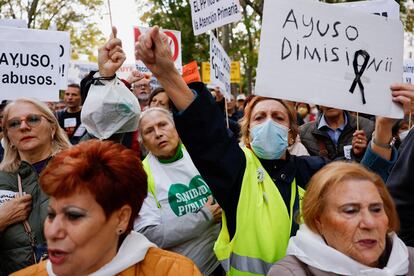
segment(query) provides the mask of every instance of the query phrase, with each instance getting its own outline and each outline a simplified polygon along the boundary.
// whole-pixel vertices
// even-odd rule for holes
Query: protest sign
[[[193,82],[200,82],[201,80],[201,78],[198,70],[198,66],[196,61],[194,61],[190,63],[183,66],[183,72],[182,76],[183,78],[187,84]]]
[[[202,62],[202,82],[206,84],[210,83],[210,63],[208,62]]]
[[[172,55],[173,60],[178,71],[182,74],[182,65],[181,42],[181,31],[162,29],[160,31],[164,33],[169,39],[169,43]],[[150,28],[144,27],[134,27],[134,43],[136,43],[141,35],[146,33]],[[145,73],[151,73],[150,71],[141,60],[136,60],[136,67],[138,71]]]
[[[403,82],[405,83],[414,84],[414,60],[410,60],[404,60],[403,71]]]
[[[322,105],[354,111],[397,118],[404,116],[401,107],[393,102],[390,90],[390,84],[402,81],[403,33],[401,21],[388,19],[386,22],[382,17],[359,12],[334,5],[298,0],[279,0],[277,1],[265,1],[255,94],[271,97],[303,102],[311,102]]]
[[[195,35],[199,35],[213,29],[233,22],[238,21],[242,18],[240,5],[239,0],[191,0],[190,3],[191,8],[192,18],[193,31]]]
[[[0,40],[0,91],[2,92],[1,99],[13,100],[22,97],[29,97],[36,98],[43,101],[59,101],[58,87],[59,75],[59,45],[55,43],[16,41],[10,41]]]
[[[0,19],[0,26],[8,27],[23,28],[27,28],[27,22],[25,20],[19,19]]]
[[[233,83],[240,83],[241,79],[240,70],[240,62],[238,61],[233,61],[231,62],[230,71],[230,82]],[[208,62],[202,62],[202,67],[201,65],[202,73],[202,82],[207,84],[210,83],[210,63]]]
[[[227,54],[219,42],[216,38],[213,33],[210,33],[210,65],[211,63],[210,77],[211,83],[221,88],[225,97],[229,98],[231,93],[230,80],[230,67],[231,61]]]
[[[240,72],[240,62],[238,61],[235,61],[231,62],[231,83],[240,83],[241,79]]]
[[[370,0],[368,1],[346,2],[334,4],[342,7],[351,8],[363,12],[382,16],[389,19],[400,20],[400,7],[398,3],[394,0]]]
[[[0,206],[1,206],[7,201],[9,201],[15,198],[16,192],[11,191],[7,190],[0,190]]]
[[[65,90],[67,87],[68,69],[70,58],[70,36],[68,32],[54,31],[31,29],[16,28],[12,28],[0,27],[0,37],[2,40],[15,41],[25,41],[30,44],[30,43],[34,42],[57,43],[59,52],[59,70],[58,89]]]

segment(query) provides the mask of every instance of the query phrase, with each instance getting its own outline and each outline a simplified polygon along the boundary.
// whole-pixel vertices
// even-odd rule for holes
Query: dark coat
[[[411,130],[399,148],[399,156],[394,166],[391,171],[386,183],[386,185],[393,198],[397,208],[401,224],[399,236],[408,246],[414,246],[414,129]]]
[[[344,146],[348,145],[352,145],[353,134],[357,129],[357,125],[356,118],[346,111],[344,111],[348,119],[348,121],[338,140],[338,145],[335,145],[326,131],[317,129],[322,116],[321,114],[317,120],[303,125],[300,128],[300,135],[301,141],[308,151],[311,156],[323,156],[331,160],[344,159]],[[359,116],[359,125],[360,129],[365,131],[368,143],[370,141],[374,130],[374,122],[363,117]],[[359,162],[363,155],[357,157],[352,154],[352,159]]]

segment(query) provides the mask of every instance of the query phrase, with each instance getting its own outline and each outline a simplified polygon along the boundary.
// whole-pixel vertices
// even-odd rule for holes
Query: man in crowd
[[[132,90],[134,94],[137,98],[139,102],[142,111],[143,110],[149,105],[149,97],[151,93],[152,90],[150,84],[150,77],[149,75],[145,75],[145,77],[138,80],[138,81],[134,82],[130,82]],[[129,78],[128,81],[130,81]]]
[[[344,159],[360,161],[370,140],[374,129],[374,123],[367,119],[359,116],[357,124],[357,118],[353,116],[347,111],[321,106],[320,109],[320,114],[317,120],[303,125],[300,129],[300,137],[301,141],[308,151],[310,155],[317,156],[322,156],[331,160]],[[357,126],[359,122],[359,131]]]
[[[71,143],[75,144],[79,143],[80,139],[85,133],[85,128],[81,124],[81,101],[80,86],[77,84],[69,84],[67,89],[64,95],[64,101],[66,105],[66,108],[56,113],[57,118],[60,126],[65,130]]]

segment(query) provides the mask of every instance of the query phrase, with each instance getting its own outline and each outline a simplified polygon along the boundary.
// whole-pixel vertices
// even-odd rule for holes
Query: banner
[[[57,81],[57,88],[65,91],[67,87],[68,69],[70,58],[71,51],[70,46],[70,36],[68,32],[54,31],[32,29],[0,27],[0,36],[1,40],[10,41],[24,41],[29,44],[33,42],[48,43],[56,43],[58,48],[59,56],[59,78]]]
[[[240,5],[239,0],[191,0],[190,3],[191,8],[192,18],[193,31],[195,35],[199,35],[204,33],[215,28],[217,28],[230,23],[238,21],[242,18]]]
[[[169,39],[169,43],[173,59],[176,67],[178,71],[182,74],[182,65],[181,42],[181,31],[162,29],[160,31],[167,35]],[[146,33],[150,28],[144,27],[140,27],[134,26],[134,43],[136,43],[141,35]],[[136,69],[143,73],[151,73],[150,71],[141,60],[136,60]]]
[[[211,83],[216,86],[220,87],[223,92],[223,96],[230,97],[231,93],[230,80],[230,67],[231,61],[227,54],[221,45],[212,32],[210,34],[210,60],[211,68],[210,75]]]
[[[193,61],[183,66],[183,75],[182,73],[183,78],[187,84],[193,82],[200,82],[201,80],[201,78],[198,70],[198,66],[196,61]]]
[[[0,89],[2,99],[13,100],[23,97],[27,97],[36,98],[42,101],[59,101],[59,92],[58,83],[60,78],[59,71],[60,62],[59,57],[59,45],[55,43],[19,41],[10,41],[0,40]]]
[[[259,95],[296,101],[307,102],[353,111],[395,118],[402,118],[403,114],[401,107],[393,102],[390,88],[391,84],[401,82],[402,78],[403,36],[403,27],[400,21],[390,19],[386,20],[382,17],[361,12],[335,5],[302,0],[265,1],[255,92]]]
[[[0,26],[8,27],[21,28],[27,28],[27,22],[25,20],[19,19],[0,19]]]

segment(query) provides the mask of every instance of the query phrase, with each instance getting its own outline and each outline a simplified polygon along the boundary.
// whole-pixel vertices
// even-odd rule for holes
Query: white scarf
[[[90,275],[97,276],[102,276],[115,275],[123,271],[134,264],[138,263],[144,259],[147,252],[150,247],[157,247],[156,245],[148,241],[148,239],[143,235],[139,233],[132,231],[124,240],[115,257],[108,263]],[[57,276],[53,273],[52,266],[50,260],[48,260],[46,266],[47,271],[49,276]]]
[[[382,276],[405,275],[408,271],[409,262],[408,257],[408,250],[406,246],[397,236],[394,232],[389,234],[392,240],[392,250],[387,265],[382,269],[369,267],[358,262],[349,257],[326,244],[321,236],[311,231],[306,225],[302,224],[296,235],[290,239],[287,250],[287,255],[293,255],[306,264],[320,270],[337,274],[344,275]]]

